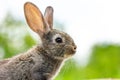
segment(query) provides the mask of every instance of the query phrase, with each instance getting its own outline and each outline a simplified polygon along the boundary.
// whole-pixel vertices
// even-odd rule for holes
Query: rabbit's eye
[[[62,43],[63,42],[62,38],[58,37],[54,40],[58,43]]]

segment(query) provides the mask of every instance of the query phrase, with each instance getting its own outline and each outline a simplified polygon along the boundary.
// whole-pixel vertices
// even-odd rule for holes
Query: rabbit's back
[[[2,65],[7,63],[8,62],[10,61],[7,59],[5,60],[1,60],[0,62],[0,66],[2,66]]]
[[[37,54],[36,49],[37,48],[32,48],[34,49],[30,49],[28,52],[24,53],[23,53],[12,58],[8,60],[6,60],[0,61],[0,80],[32,80],[31,75],[31,71],[37,61],[38,62],[40,63],[38,64],[42,63],[42,58],[40,54]]]

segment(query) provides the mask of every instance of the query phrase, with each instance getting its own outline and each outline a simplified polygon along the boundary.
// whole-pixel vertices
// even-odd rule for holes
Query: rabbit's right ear
[[[48,24],[49,28],[52,29],[53,29],[53,13],[54,11],[52,7],[50,6],[48,6],[45,11],[44,16],[45,19]]]
[[[34,31],[40,34],[41,35],[46,32],[48,32],[49,29],[46,23],[45,22],[45,21],[41,12],[34,4],[30,2],[26,2],[24,6],[24,12],[26,19],[27,22],[30,28]]]

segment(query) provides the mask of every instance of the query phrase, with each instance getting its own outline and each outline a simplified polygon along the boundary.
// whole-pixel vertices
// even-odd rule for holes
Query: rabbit
[[[27,24],[28,24],[31,29],[32,30],[39,35],[42,42],[41,44],[38,44],[26,52],[15,56],[11,58],[3,60],[0,61],[0,80],[53,80],[54,78],[60,70],[62,65],[64,62],[65,61],[75,54],[76,50],[76,45],[73,40],[67,33],[54,29],[53,28],[53,9],[50,5],[46,8],[44,16],[43,16],[41,12],[36,5],[30,2],[26,2],[24,5],[24,12]]]

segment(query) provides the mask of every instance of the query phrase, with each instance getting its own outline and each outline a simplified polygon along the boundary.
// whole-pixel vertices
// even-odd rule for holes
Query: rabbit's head
[[[55,58],[60,59],[65,59],[70,56],[74,54],[76,50],[76,46],[73,40],[68,34],[58,30],[54,29],[53,28],[53,8],[49,6],[46,8],[44,16],[42,14],[40,10],[33,4],[29,2],[27,2],[26,4],[25,2],[24,8],[25,16],[28,24],[30,28],[40,36],[42,41],[42,46],[47,53]]]

